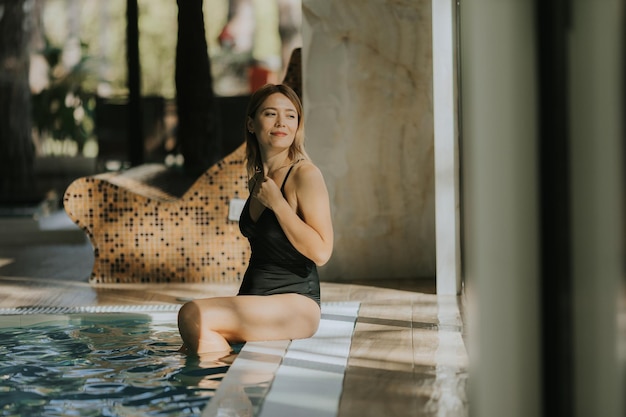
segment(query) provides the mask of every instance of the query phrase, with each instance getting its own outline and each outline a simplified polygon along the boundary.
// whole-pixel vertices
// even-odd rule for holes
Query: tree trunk
[[[143,111],[141,97],[141,72],[139,48],[139,32],[138,23],[139,17],[138,0],[127,0],[127,46],[128,84],[129,93],[128,104],[128,146],[130,162],[132,166],[136,166],[141,165],[144,161]]]
[[[29,83],[29,52],[28,47],[32,22],[29,12],[32,0],[0,0],[0,202],[22,202],[38,198],[35,188],[34,172],[34,148],[32,140],[31,99]]]
[[[202,0],[177,0],[179,12],[178,17],[178,36],[176,54],[176,70],[175,81],[177,94],[176,98],[178,115],[178,139],[185,162],[185,168],[190,174],[197,175],[203,172],[207,169],[221,157],[221,143],[218,111],[214,95],[210,63],[204,27]]]

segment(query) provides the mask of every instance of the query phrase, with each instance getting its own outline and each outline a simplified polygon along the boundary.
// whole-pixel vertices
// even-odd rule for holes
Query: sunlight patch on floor
[[[12,263],[16,261],[15,260],[11,258],[0,258],[0,268],[7,265]]]

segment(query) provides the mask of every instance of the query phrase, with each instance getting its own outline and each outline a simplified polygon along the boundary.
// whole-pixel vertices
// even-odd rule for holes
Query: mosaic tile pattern
[[[245,143],[208,170],[179,198],[167,193],[140,180],[142,175],[149,176],[154,167],[149,165],[133,169],[134,175],[110,173],[76,179],[68,188],[64,196],[64,207],[71,219],[86,232],[94,249],[95,261],[89,281],[93,284],[135,283],[228,282],[239,281],[243,276],[249,260],[249,244],[239,231],[238,222],[228,219],[231,199],[246,199],[248,194],[245,167]]]

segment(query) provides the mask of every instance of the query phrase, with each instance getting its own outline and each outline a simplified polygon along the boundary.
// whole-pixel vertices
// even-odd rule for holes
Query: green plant
[[[49,85],[40,92],[32,95],[33,123],[41,138],[49,138],[75,141],[80,151],[87,140],[93,135],[94,129],[95,95],[85,88],[93,79],[93,68],[94,60],[85,53],[87,45],[80,43],[80,56],[75,64],[67,67],[63,64],[62,59],[63,49],[50,44],[46,39],[46,47],[41,52],[49,66]]]

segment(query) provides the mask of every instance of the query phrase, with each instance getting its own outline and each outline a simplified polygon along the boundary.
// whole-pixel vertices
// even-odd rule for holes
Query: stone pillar
[[[335,232],[335,249],[332,259],[321,271],[322,279],[331,281],[376,279],[433,278],[435,274],[435,216],[433,131],[431,0],[400,2],[388,0],[303,0],[303,94],[305,110],[307,149],[324,174],[329,189]]]
[[[484,417],[522,417],[542,415],[541,393],[540,310],[539,218],[538,135],[536,40],[534,30],[537,16],[534,2],[511,0],[475,0],[461,3],[462,117],[463,153],[464,272],[468,304],[470,356],[470,401],[473,415]]]
[[[455,295],[461,293],[460,196],[458,127],[457,60],[456,24],[456,0],[434,0],[432,4],[433,68],[433,93],[436,211],[437,293],[443,295]]]

